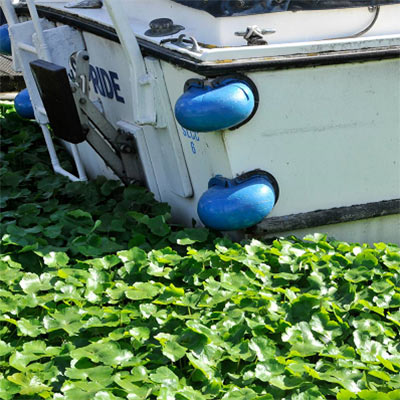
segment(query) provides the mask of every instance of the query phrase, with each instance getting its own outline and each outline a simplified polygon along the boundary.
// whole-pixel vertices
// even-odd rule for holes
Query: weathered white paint
[[[52,28],[43,31],[43,37],[48,45],[49,53],[49,60],[60,65],[67,66],[69,61],[70,55],[85,48],[85,45],[82,34],[77,30],[68,26],[61,26]],[[39,45],[39,39],[36,34],[33,34],[33,41],[37,48]],[[62,37],[62,47],[60,43]]]
[[[165,174],[164,182],[167,182],[171,190],[182,197],[191,197],[193,194],[193,189],[190,180],[187,167],[174,116],[173,109],[170,102],[164,77],[159,60],[152,57],[146,57],[145,61],[148,72],[152,77],[152,82],[154,93],[154,101],[157,111],[157,123],[147,135],[151,154],[153,159],[163,164],[159,174]]]
[[[291,235],[301,238],[311,234],[318,233],[326,234],[329,238],[348,242],[367,243],[372,244],[382,242],[400,244],[400,215],[392,215],[381,217],[361,220],[357,221],[349,222],[345,224],[335,224],[322,226],[306,229],[281,232],[271,235],[265,235],[264,238],[283,237]]]
[[[186,53],[205,62],[218,61],[223,61],[233,63],[245,59],[255,59],[259,58],[265,60],[272,59],[279,56],[304,55],[315,55],[319,53],[337,51],[335,52],[387,47],[399,45],[400,41],[400,35],[398,34],[370,37],[354,39],[340,39],[321,41],[315,41],[292,43],[264,45],[265,46],[245,46],[237,48],[232,47],[215,49],[204,49],[200,55],[187,50]],[[167,47],[172,49],[178,47],[170,44]]]
[[[257,168],[266,170],[273,174],[280,184],[281,197],[271,215],[276,216],[383,200],[400,198],[400,59],[319,67],[252,73],[247,75],[254,81],[260,92],[259,109],[253,119],[242,129],[224,132],[223,136],[234,175]]]

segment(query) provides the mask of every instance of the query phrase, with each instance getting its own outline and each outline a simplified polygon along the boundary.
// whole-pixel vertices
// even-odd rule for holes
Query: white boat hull
[[[146,184],[159,200],[171,204],[174,219],[190,227],[193,219],[200,223],[197,213],[199,199],[207,189],[209,180],[216,175],[232,178],[257,169],[269,172],[278,181],[280,192],[279,200],[269,215],[254,232],[258,235],[273,236],[292,234],[299,235],[319,231],[342,240],[362,242],[400,242],[400,215],[392,210],[388,216],[379,204],[400,199],[400,60],[398,56],[343,60],[348,52],[360,50],[371,53],[368,49],[392,49],[400,44],[398,35],[364,38],[358,42],[354,39],[342,41],[278,45],[265,49],[266,56],[260,60],[261,47],[253,49],[231,47],[215,55],[206,52],[201,55],[203,66],[210,62],[234,69],[241,59],[226,58],[246,51],[248,70],[238,69],[256,85],[259,95],[258,109],[252,119],[238,129],[198,133],[182,128],[175,119],[173,108],[181,95],[186,81],[194,78],[205,79],[200,73],[154,57],[144,56],[144,64],[150,76],[154,95],[155,122],[140,125],[134,104],[142,100],[136,98],[132,80],[131,60],[127,57],[126,46],[83,30],[82,37],[90,57],[90,96],[93,101],[100,101],[106,118],[116,127],[131,127],[140,142],[139,151],[146,177]],[[314,213],[318,210],[343,209],[364,204],[373,204],[378,209],[366,218],[361,214],[346,222],[337,223],[333,220],[299,228],[268,231],[268,219],[283,220],[288,216]],[[104,175],[110,178],[117,177],[85,142],[76,146],[89,176]],[[70,66],[66,61],[71,55],[51,48],[53,62],[64,65],[71,73]],[[297,46],[296,56],[302,55],[302,61],[299,65],[291,61],[293,50]],[[261,64],[256,68],[250,67],[256,58]],[[270,66],[277,58],[281,64]],[[338,52],[338,58],[332,57],[332,52]],[[326,54],[331,59],[323,61]]]

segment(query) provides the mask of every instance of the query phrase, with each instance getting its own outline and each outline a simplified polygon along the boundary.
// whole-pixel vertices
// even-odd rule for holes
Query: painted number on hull
[[[120,93],[119,77],[117,73],[111,70],[107,71],[100,67],[89,64],[89,81],[92,82],[95,93],[99,94],[104,97],[115,100],[121,103],[125,103],[124,97],[121,96]],[[76,60],[73,55],[70,58],[70,64],[71,70],[69,73],[69,77],[73,80],[75,76],[76,66]]]
[[[193,154],[196,154],[197,152],[195,143],[200,141],[199,137],[198,132],[191,131],[184,128],[182,128],[182,132],[184,136],[190,140],[191,149]]]

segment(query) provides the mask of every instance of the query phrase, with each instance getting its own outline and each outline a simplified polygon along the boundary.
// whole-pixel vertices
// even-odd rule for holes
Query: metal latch
[[[245,32],[235,32],[236,37],[237,36],[241,36],[246,40],[248,45],[265,45],[269,43],[264,39],[264,35],[277,33],[276,32],[276,30],[272,29],[262,29],[256,25],[251,25],[253,26],[248,26]]]

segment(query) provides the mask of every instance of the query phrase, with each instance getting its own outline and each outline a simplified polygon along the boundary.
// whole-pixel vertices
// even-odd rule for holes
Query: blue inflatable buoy
[[[18,115],[23,118],[32,119],[34,118],[34,112],[31,100],[30,99],[29,94],[27,89],[24,89],[15,97],[14,102],[15,109]]]
[[[275,178],[271,175],[263,171],[257,170],[234,179],[228,179],[221,176],[216,176],[209,181],[209,188],[200,198],[197,211],[201,221],[206,226],[213,229],[224,231],[241,230],[252,226],[260,222],[269,214],[276,203],[279,195],[279,188]]]
[[[247,82],[232,78],[218,80],[218,82],[208,85],[199,80],[189,80],[184,92],[178,99],[175,106],[175,115],[177,120],[181,126],[189,130],[197,132],[209,132],[236,127],[248,119],[251,115],[256,105],[255,96],[251,87]]]
[[[8,24],[3,24],[5,25],[0,26],[0,53],[3,54],[7,55],[11,55],[11,43],[8,28]]]

